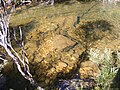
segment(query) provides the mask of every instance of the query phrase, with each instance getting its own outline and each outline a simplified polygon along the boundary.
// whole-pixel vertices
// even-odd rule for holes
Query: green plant
[[[96,90],[108,90],[110,89],[110,85],[111,85],[113,80],[117,73],[119,69],[119,63],[116,67],[115,63],[113,63],[113,59],[114,59],[112,55],[112,51],[109,49],[105,48],[105,50],[103,52],[99,50],[98,49],[94,50],[91,48],[89,52],[89,56],[90,60],[96,63],[99,67],[101,71],[101,74],[96,78],[97,84]],[[119,62],[120,62],[120,52],[116,52],[117,54],[116,53],[117,59],[116,63]]]

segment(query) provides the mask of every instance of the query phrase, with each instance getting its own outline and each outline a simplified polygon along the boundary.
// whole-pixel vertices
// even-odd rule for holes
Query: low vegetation
[[[120,67],[119,68],[120,60],[120,52],[118,51],[114,52],[109,49],[104,48],[106,49],[102,52],[100,50],[96,49],[97,50],[90,49],[89,54],[90,60],[96,63],[98,66],[101,72],[99,76],[96,78],[97,86],[95,89],[98,90],[109,90],[114,87],[111,87],[111,86],[116,75],[117,74]]]

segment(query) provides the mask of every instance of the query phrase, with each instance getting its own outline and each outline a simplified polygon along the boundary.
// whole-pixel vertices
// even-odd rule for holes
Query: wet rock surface
[[[93,79],[98,77],[100,74],[100,68],[99,70],[98,65],[91,61],[84,61],[86,62],[82,62],[80,65],[80,68],[79,73],[81,74],[81,78],[93,78]]]
[[[46,86],[54,84],[55,82],[59,82],[59,78],[65,77],[69,77],[69,79],[72,79],[73,77],[78,71],[76,71],[78,65],[80,66],[79,73],[81,74],[81,78],[96,78],[100,73],[98,66],[91,62],[90,61],[86,62],[86,61],[80,64],[79,65],[79,61],[82,59],[78,57],[86,50],[86,46],[89,50],[89,48],[96,48],[104,50],[104,47],[113,49],[114,50],[118,50],[119,48],[119,42],[116,42],[118,39],[114,40],[112,39],[113,37],[110,33],[101,31],[99,31],[99,28],[96,28],[96,30],[90,31],[88,31],[88,36],[86,37],[87,30],[86,32],[82,27],[82,25],[86,24],[86,20],[85,23],[83,20],[82,24],[80,23],[76,29],[70,27],[66,28],[69,29],[65,31],[66,27],[58,28],[57,31],[53,29],[55,29],[56,28],[51,28],[51,30],[47,30],[45,33],[46,28],[42,30],[45,32],[38,31],[40,30],[35,31],[31,31],[31,32],[30,36],[28,35],[27,37],[31,37],[27,42],[25,46],[27,53],[29,52],[28,56],[30,61],[32,72],[35,77],[42,87],[46,87]],[[73,87],[66,87],[72,90],[74,90],[74,84]],[[113,44],[109,42],[114,42],[116,43]],[[49,28],[49,26],[47,26],[45,27]],[[85,87],[86,87],[90,85],[86,85]],[[68,76],[65,74],[69,74]],[[90,88],[93,86],[89,87]]]
[[[25,47],[24,47],[28,57],[30,64],[31,72],[36,80],[39,82],[42,87],[46,87],[47,90],[51,85],[52,85],[59,81],[59,79],[64,78],[64,79],[68,78],[69,80],[64,82],[66,83],[71,82],[70,79],[73,79],[74,76],[79,73],[80,74],[82,79],[90,77],[92,78],[96,78],[99,74],[100,72],[98,66],[93,63],[93,62],[89,61],[85,61],[86,56],[82,57],[83,58],[80,57],[85,51],[91,49],[89,48],[104,50],[105,47],[108,48],[112,49],[114,51],[120,50],[120,30],[119,32],[120,27],[115,26],[120,23],[115,20],[111,20],[107,15],[107,11],[103,11],[105,12],[106,16],[105,16],[100,12],[104,12],[99,9],[101,9],[100,5],[99,5],[92,9],[94,13],[85,14],[85,17],[80,20],[80,23],[75,26],[74,25],[77,20],[76,19],[80,12],[80,16],[87,11],[89,7],[95,3],[91,3],[89,6],[85,4],[76,3],[72,6],[70,6],[66,5],[61,7],[62,9],[59,8],[59,6],[55,8],[56,7],[50,7],[43,9],[44,8],[35,7],[28,9],[28,13],[27,13],[23,11],[20,15],[15,15],[16,19],[19,19],[20,23],[15,21],[14,23],[14,18],[12,21],[14,25],[18,26],[22,23],[22,27],[25,33],[24,32],[25,38]],[[76,83],[75,84],[79,86],[80,82],[79,85],[77,82],[81,79],[72,81]],[[34,20],[37,19],[37,25],[33,22],[30,21]],[[37,16],[33,15],[33,13],[37,13],[35,12],[39,12],[35,15],[39,15]],[[29,12],[30,17],[23,17],[28,15]],[[76,9],[74,11],[70,11],[74,9],[72,8]],[[82,82],[88,82],[83,80]],[[64,86],[66,87],[70,86],[69,84],[68,86]],[[20,17],[22,17],[22,20],[21,19]],[[27,25],[23,25],[26,24],[27,22]],[[23,20],[25,21],[21,22]],[[71,84],[73,83],[68,83]]]
[[[114,37],[114,33],[113,32],[106,29],[106,31],[103,31],[104,27],[101,28],[97,27],[96,22],[97,21],[84,21],[84,20],[75,28],[67,27],[70,29],[66,30],[64,29],[66,28],[58,28],[58,33],[55,32],[57,31],[52,30],[44,34],[40,32],[38,38],[42,38],[43,39],[40,45],[36,44],[39,42],[36,39],[32,38],[35,43],[33,43],[35,48],[32,47],[32,48],[28,46],[29,42],[27,42],[25,47],[29,48],[25,51],[30,52],[32,49],[31,56],[29,53],[29,58],[34,62],[31,62],[34,68],[34,74],[39,82],[43,82],[41,84],[41,86],[45,87],[46,85],[50,85],[56,83],[54,82],[58,82],[59,78],[65,77],[69,77],[69,79],[72,79],[74,75],[73,76],[73,72],[75,75],[79,70],[79,73],[83,79],[86,78],[93,78],[91,79],[97,78],[98,75],[99,77],[100,71],[97,65],[96,66],[94,62],[88,61],[82,62],[80,65],[81,60],[80,56],[87,48],[89,51],[89,48],[97,48],[103,50],[104,50],[105,46],[106,48],[110,48],[114,50],[118,50],[119,48],[119,42],[115,42],[116,41],[118,41],[118,37],[114,40],[112,39],[116,37]],[[93,28],[92,30],[85,30],[88,28]],[[110,43],[110,42],[114,42],[116,43],[114,44]],[[82,60],[84,61],[84,60],[86,57]],[[102,22],[101,20],[100,24]],[[94,24],[94,22],[95,23],[95,27]],[[31,32],[34,33],[34,31]],[[99,21],[98,24],[99,26]],[[87,26],[85,25],[88,24]],[[75,69],[80,69],[78,70]],[[69,74],[68,76],[66,75]],[[92,22],[92,26],[91,24]],[[90,27],[89,25],[90,23]]]

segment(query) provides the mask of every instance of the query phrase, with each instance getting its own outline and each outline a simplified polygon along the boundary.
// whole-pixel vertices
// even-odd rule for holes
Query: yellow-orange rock
[[[82,62],[80,66],[80,70],[79,71],[81,75],[81,78],[95,78],[99,76],[100,75],[100,71],[98,67],[94,62],[90,61],[84,61],[86,62]]]

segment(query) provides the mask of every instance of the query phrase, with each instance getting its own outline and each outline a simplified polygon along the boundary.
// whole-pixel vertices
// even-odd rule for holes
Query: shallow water
[[[80,23],[90,21],[90,23],[87,23],[87,26],[93,27],[94,30],[93,31],[97,29],[101,29],[101,28],[106,30],[106,29],[110,28],[113,30],[112,31],[111,35],[106,33],[104,33],[101,31],[103,35],[101,35],[102,39],[102,43],[98,41],[101,41],[99,40],[95,42],[99,43],[93,46],[94,48],[98,47],[101,49],[102,49],[106,46],[107,46],[114,50],[119,50],[120,48],[118,39],[120,35],[120,8],[120,4],[116,5],[103,5],[102,3],[94,2],[88,2],[84,3],[78,2],[74,1],[76,2],[73,2],[65,4],[57,4],[54,6],[37,6],[28,8],[22,7],[25,9],[23,10],[17,10],[14,14],[11,19],[11,23],[10,25],[15,27],[16,26],[20,25],[24,31],[25,33],[26,38],[25,40],[26,44],[25,47],[28,54],[28,57],[30,61],[31,62],[35,61],[35,63],[39,62],[41,55],[42,51],[37,51],[42,48],[41,47],[40,43],[42,43],[45,41],[41,42],[43,38],[42,36],[44,36],[45,39],[48,39],[55,36],[52,34],[57,34],[53,32],[49,32],[49,31],[53,31],[54,27],[55,29],[57,25],[61,26],[61,28],[59,29],[63,30],[62,34],[63,32],[65,35],[65,31],[67,28],[70,32],[70,30],[74,30],[74,25],[77,21],[77,18],[79,15],[80,19]],[[15,89],[13,90],[18,90],[17,88],[21,87],[22,89],[26,88],[26,85],[24,85],[22,80],[20,81],[18,76],[14,74],[13,75],[13,76],[10,76],[9,83],[13,82],[13,84],[9,84],[9,87],[14,87]],[[36,71],[38,76],[37,77],[41,78],[41,74],[39,71],[40,70],[44,70],[42,71],[46,73],[46,72],[50,70],[46,69],[45,70],[41,69],[42,68],[47,68],[47,67],[41,64],[39,65],[35,65],[39,67],[34,69],[36,70],[34,71],[31,70],[33,74],[36,74]],[[46,74],[42,73],[43,75],[42,77],[46,79],[40,80],[41,83],[41,81],[45,81],[47,82],[46,77],[43,76]],[[100,25],[103,26],[98,28],[97,25]],[[115,38],[111,38],[113,37],[113,32],[115,32],[114,36]],[[49,57],[44,61],[50,61],[47,59],[51,56],[47,56]],[[81,49],[79,48],[78,48],[73,51],[77,52],[77,49]],[[62,27],[62,23],[63,25],[65,20],[65,25]],[[54,74],[53,73],[53,77],[51,76],[50,78],[54,78]],[[77,55],[75,54],[77,58],[78,58],[79,55]],[[77,38],[74,34],[73,37]],[[15,78],[13,77],[14,75],[17,77]],[[88,30],[88,27],[85,27],[85,29],[87,28]],[[110,40],[109,42],[109,39],[112,39],[112,41]],[[45,35],[44,33],[48,32]],[[13,78],[15,81],[12,81]],[[97,23],[99,24],[96,25],[96,22]],[[48,80],[49,78],[50,77],[47,77]],[[44,86],[44,87],[48,84],[42,86]],[[71,32],[70,35],[72,36]],[[41,34],[42,31],[43,34]],[[118,38],[116,39],[115,39],[116,37]],[[53,58],[56,59],[56,57]],[[92,22],[92,26],[91,24]],[[108,38],[107,36],[108,34]]]

